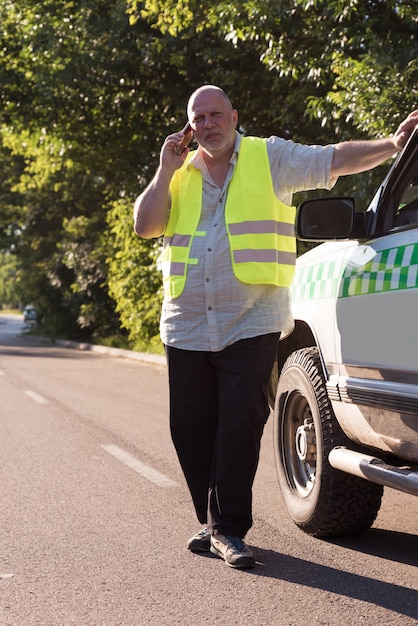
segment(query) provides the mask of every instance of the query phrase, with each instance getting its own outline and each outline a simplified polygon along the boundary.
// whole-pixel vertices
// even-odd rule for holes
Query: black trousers
[[[261,436],[270,411],[268,403],[268,390],[271,371],[277,352],[279,332],[238,341],[219,352],[203,352],[182,350],[166,346],[170,392],[170,427],[173,442],[192,497],[198,519],[203,524],[207,524],[211,533],[244,537],[252,524],[252,487],[259,459]]]

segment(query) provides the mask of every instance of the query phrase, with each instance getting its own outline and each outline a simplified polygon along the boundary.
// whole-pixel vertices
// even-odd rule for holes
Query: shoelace
[[[230,536],[225,536],[225,538],[233,549],[239,552],[246,552],[247,548],[242,539],[238,537]]]

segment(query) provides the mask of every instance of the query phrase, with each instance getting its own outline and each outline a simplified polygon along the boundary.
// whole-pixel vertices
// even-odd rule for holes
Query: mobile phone
[[[190,144],[193,139],[193,131],[189,123],[190,122],[187,122],[183,129],[180,131],[183,136],[183,137],[177,149],[177,153],[180,155],[184,150]]]

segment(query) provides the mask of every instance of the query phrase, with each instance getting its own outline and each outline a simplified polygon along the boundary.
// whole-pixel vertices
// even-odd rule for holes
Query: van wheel
[[[278,384],[274,412],[274,441],[276,469],[281,492],[287,509],[295,524],[306,533],[318,537],[357,534],[371,527],[380,509],[383,487],[335,469],[328,462],[329,452],[336,446],[346,445],[353,446],[339,426],[328,397],[322,368],[317,348],[306,348],[291,354],[284,365]]]

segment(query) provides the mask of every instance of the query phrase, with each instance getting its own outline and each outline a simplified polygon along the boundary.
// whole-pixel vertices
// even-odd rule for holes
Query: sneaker
[[[211,536],[207,527],[204,528],[189,539],[187,545],[188,549],[194,552],[206,552],[210,550],[211,544]]]
[[[224,536],[219,534],[211,537],[211,544],[210,551],[218,557],[223,559],[228,566],[239,569],[252,568],[255,566],[255,559],[252,551],[240,537]]]

